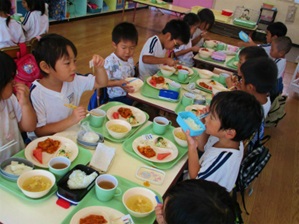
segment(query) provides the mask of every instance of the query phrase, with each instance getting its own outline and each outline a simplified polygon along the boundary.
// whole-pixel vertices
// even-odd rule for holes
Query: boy
[[[113,29],[112,34],[112,44],[115,50],[115,51],[108,56],[105,60],[105,67],[108,77],[108,81],[107,90],[109,98],[109,101],[119,101],[131,105],[133,101],[126,97],[127,93],[133,92],[134,89],[125,79],[129,77],[133,77],[135,73],[134,68],[133,54],[138,41],[138,33],[135,27],[132,23],[124,22],[119,24]]]
[[[167,50],[172,50],[178,47],[183,44],[188,44],[190,37],[190,30],[188,25],[184,21],[180,20],[170,20],[163,29],[161,34],[153,36],[147,40],[140,54],[139,63],[139,71],[140,77],[143,81],[146,76],[153,75],[158,72],[160,64],[166,64],[170,66],[176,66],[176,61],[171,58],[165,57]]]
[[[277,38],[283,36],[285,36],[287,33],[287,27],[281,22],[275,22],[269,25],[268,26],[266,32],[266,40],[267,44],[263,44],[259,45],[259,46],[264,48],[267,54],[270,55],[271,45],[272,41]],[[249,36],[249,41],[248,43],[244,42],[238,42],[238,46],[240,47],[253,46],[257,46],[257,44],[253,42],[253,41]]]
[[[251,136],[259,127],[262,121],[263,115],[263,111],[259,103],[255,98],[255,97],[243,91],[226,91],[217,93],[212,99],[210,107],[210,112],[205,119],[206,130],[202,135],[194,137],[190,137],[188,129],[186,133],[188,145],[188,169],[189,179],[201,179],[213,181],[226,188],[229,193],[232,190],[235,184],[243,156],[243,152],[244,148],[243,141]],[[199,158],[197,150],[204,151],[203,155]]]
[[[193,58],[194,57],[193,52],[198,52],[199,48],[198,46],[192,46],[192,40],[190,37],[188,44],[184,45],[181,45],[179,48],[175,49],[174,48],[175,55],[183,64],[189,67],[193,67],[194,63]],[[185,15],[183,21],[184,21],[189,25],[191,37],[194,33],[199,25],[199,19],[197,15],[193,13],[187,13],[189,14]]]
[[[206,224],[211,223],[234,224],[235,222],[234,203],[226,189],[213,182],[202,180],[186,180],[176,184],[166,192],[165,197],[164,204],[158,204],[155,210],[156,214],[156,219],[158,224],[164,224],[168,223],[175,224]]]
[[[35,131],[35,136],[41,136],[50,135],[64,130],[76,124],[86,116],[87,111],[83,106],[79,106],[79,103],[82,93],[87,90],[104,87],[107,85],[107,75],[104,66],[104,59],[98,55],[94,55],[92,59],[96,76],[90,74],[87,76],[79,76],[75,73],[76,69],[76,62],[77,50],[73,43],[69,40],[57,34],[49,34],[42,37],[38,42],[33,53],[38,64],[43,77],[42,79],[34,81],[31,88],[31,95],[30,95],[33,106],[37,114],[38,122]],[[65,104],[71,104],[78,107],[72,109],[65,106]],[[35,137],[30,132],[30,138]]]
[[[197,14],[199,18],[199,25],[192,37],[192,46],[196,46],[201,47],[203,43],[203,38],[208,39],[207,32],[209,30],[210,30],[215,22],[215,18],[214,14],[210,9],[206,8],[205,8],[198,11]]]
[[[286,66],[286,59],[285,57],[287,53],[291,50],[292,46],[292,42],[290,38],[286,36],[282,36],[277,38],[272,41],[271,46],[270,56],[273,58],[275,63],[276,63],[278,71],[277,82],[276,88],[274,88],[270,95],[271,101],[272,103],[276,97],[283,92],[283,76]]]

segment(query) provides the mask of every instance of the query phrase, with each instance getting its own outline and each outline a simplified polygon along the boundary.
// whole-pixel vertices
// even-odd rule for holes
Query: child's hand
[[[188,149],[192,149],[197,150],[198,146],[199,145],[197,140],[196,137],[191,137],[190,134],[190,130],[187,130],[185,133],[187,138],[188,148]]]
[[[166,224],[164,217],[163,208],[163,204],[157,204],[157,206],[155,208],[156,220],[158,224]]]
[[[99,67],[103,68],[105,63],[104,57],[103,59],[100,55],[93,55],[92,59],[94,67],[97,67],[95,68]]]
[[[196,45],[191,48],[192,52],[198,52],[200,48],[200,47]]]
[[[84,106],[79,106],[75,109],[74,109],[71,115],[72,121],[73,119],[74,124],[78,123],[80,121],[85,118],[87,113],[86,108],[82,107]]]
[[[24,84],[15,82],[14,87],[16,91],[16,96],[20,105],[20,106],[24,106],[30,104],[29,95],[29,88]]]
[[[165,64],[167,64],[169,66],[176,66],[177,64],[179,62],[171,58],[166,58],[166,60]]]
[[[226,84],[229,89],[232,87],[235,87],[238,83],[238,78],[234,75],[230,75],[230,76],[226,78]]]

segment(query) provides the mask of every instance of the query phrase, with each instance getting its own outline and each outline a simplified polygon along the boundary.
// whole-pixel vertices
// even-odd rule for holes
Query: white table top
[[[0,188],[0,222],[7,224],[16,224],[20,223],[25,224],[39,223],[48,224],[46,223],[52,224],[61,223],[65,218],[74,208],[72,205],[69,209],[65,209],[56,205],[57,196],[53,195],[50,199],[38,203],[25,200],[18,198],[14,195]],[[105,141],[105,144],[116,149],[116,155],[113,161],[112,165],[108,171],[109,174],[121,176],[138,184],[143,185],[143,181],[135,177],[136,170],[142,165],[145,165],[141,161],[134,158],[125,152],[122,148],[122,144]],[[185,155],[174,167],[169,170],[163,170],[166,174],[164,182],[162,185],[151,184],[149,188],[156,191],[161,195],[163,195],[176,177],[178,173],[187,161],[187,155]],[[76,125],[71,128],[58,134],[59,135],[75,140],[79,129],[79,125]],[[152,122],[147,122],[144,126],[148,126]],[[89,150],[93,153],[95,150]]]

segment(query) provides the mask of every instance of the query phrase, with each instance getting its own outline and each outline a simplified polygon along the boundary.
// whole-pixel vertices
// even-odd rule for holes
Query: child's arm
[[[158,224],[166,224],[164,217],[163,206],[163,204],[157,204],[157,206],[155,208],[156,220]]]
[[[198,150],[199,141],[195,138],[197,137],[191,137],[190,135],[190,131],[188,130],[187,129],[186,133],[188,145],[188,171],[190,179],[195,179],[200,169],[198,153],[197,148]]]
[[[198,52],[200,47],[198,46],[193,46],[193,47],[179,51],[175,52],[175,56],[180,56],[190,52]]]
[[[171,58],[162,58],[149,55],[144,55],[142,58],[143,63],[150,64],[166,64],[170,66],[175,66],[177,63],[177,61]]]
[[[29,97],[29,88],[25,85],[21,83],[16,83],[14,86],[16,90],[16,96],[17,98],[22,111],[22,115],[21,119],[19,123],[19,127],[21,131],[25,131],[28,132],[33,131],[35,130],[37,121],[36,114],[30,102]]]
[[[106,71],[104,67],[105,60],[100,56],[98,55],[94,55],[92,59],[94,67],[95,79],[94,89],[99,88],[106,87],[108,82],[108,79]]]
[[[193,39],[192,40],[192,46],[193,46],[197,45],[199,41],[200,41],[203,37],[204,39],[207,34],[206,30],[205,32],[204,30],[202,33]]]
[[[60,121],[52,123],[46,124],[45,126],[39,127],[35,129],[35,134],[39,137],[41,136],[52,135],[58,132],[64,131],[66,129],[76,124],[86,117],[86,112],[87,114],[86,108],[82,107],[84,106],[80,106],[75,109],[74,109],[72,114],[68,117]]]
[[[128,86],[129,82],[124,79],[120,79],[122,80],[108,80],[107,88],[108,87],[119,87],[123,88],[126,92],[130,93],[134,92],[134,87],[129,85]]]
[[[251,37],[249,35],[248,39],[249,37],[249,41],[247,42],[241,41],[237,42],[237,46],[240,47],[256,46],[258,45],[253,41]]]

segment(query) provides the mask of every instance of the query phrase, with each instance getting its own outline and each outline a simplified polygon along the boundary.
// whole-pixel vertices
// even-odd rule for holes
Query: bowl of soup
[[[46,170],[43,170],[38,169],[34,170],[28,171],[20,175],[17,181],[17,184],[19,188],[27,197],[34,198],[40,198],[46,195],[51,189],[55,183],[56,180],[54,175],[50,172]]]
[[[133,187],[135,188],[131,188],[128,190],[123,194],[122,201],[124,205],[129,213],[131,215],[135,217],[145,217],[152,213],[154,210],[157,204],[155,197],[155,193],[148,189],[143,187]]]
[[[177,144],[183,147],[187,147],[188,146],[187,141],[186,135],[183,131],[182,128],[178,127],[177,129],[176,127],[173,131],[173,135],[175,140]]]
[[[163,75],[168,77],[175,73],[176,69],[173,67],[171,67],[167,65],[164,65],[160,67],[161,71],[161,72]]]
[[[107,122],[106,123],[106,128],[111,136],[116,139],[120,139],[125,137],[131,130],[132,127],[131,126],[127,121],[119,119],[113,119],[115,120],[110,120]]]

